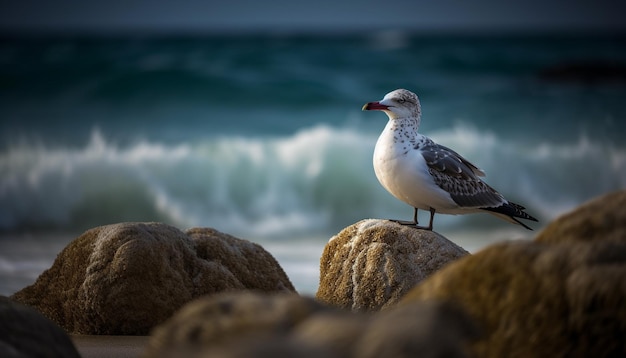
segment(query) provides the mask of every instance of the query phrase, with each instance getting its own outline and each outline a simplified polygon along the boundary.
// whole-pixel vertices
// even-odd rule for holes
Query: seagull
[[[524,207],[507,200],[499,193],[478,177],[486,176],[483,171],[451,149],[437,143],[418,132],[421,118],[421,107],[417,95],[407,89],[397,89],[385,95],[381,101],[368,102],[361,109],[383,111],[390,119],[377,141],[374,152],[373,163],[376,177],[385,189],[398,199],[414,207],[413,221],[391,220],[401,224],[432,231],[435,213],[450,214],[454,215],[481,212],[487,212],[512,223],[520,225],[529,230],[533,230],[517,218],[534,221],[538,220],[526,213]],[[418,225],[418,209],[430,211],[430,224],[426,227]]]

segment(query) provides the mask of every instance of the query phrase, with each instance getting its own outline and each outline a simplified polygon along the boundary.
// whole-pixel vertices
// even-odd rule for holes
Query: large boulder
[[[354,357],[365,358],[388,357],[406,358],[413,357],[455,357],[459,358],[472,356],[466,347],[480,335],[479,329],[467,314],[457,306],[449,303],[437,301],[425,301],[418,304],[408,305],[387,310],[376,314],[354,347]]]
[[[295,328],[293,335],[297,341],[307,345],[323,347],[341,357],[357,357],[361,358],[378,357],[469,357],[468,344],[479,336],[479,329],[465,312],[453,305],[446,302],[428,301],[368,314],[364,313],[335,312],[318,314],[310,318]]]
[[[623,231],[626,214],[623,192],[587,204],[551,224],[533,241],[515,241],[496,244],[450,265],[423,282],[405,296],[399,305],[433,299],[450,301],[462,307],[484,328],[485,337],[471,345],[475,354],[482,357],[528,357],[532,356],[603,357],[626,356],[626,242]],[[586,225],[592,227],[591,233]]]
[[[34,284],[14,294],[13,299],[35,308],[69,332],[79,334],[146,335],[151,328],[164,321],[186,303],[202,295],[231,290],[255,289],[265,291],[294,291],[293,286],[275,259],[259,245],[224,234],[212,229],[192,229],[185,233],[173,227],[159,223],[121,223],[91,229],[72,242],[59,254],[52,267],[41,274]]]
[[[464,312],[450,304],[438,302],[425,302],[375,313],[353,313],[324,306],[312,299],[292,294],[263,294],[252,292],[232,292],[200,298],[186,305],[169,320],[154,330],[144,356],[154,358],[189,356],[196,357],[399,357],[425,356],[430,357],[467,357],[467,345],[476,335],[476,328]]]
[[[353,356],[360,340],[366,329],[370,324],[374,314],[369,312],[363,313],[358,313],[342,310],[318,313],[303,322],[293,329],[291,337],[297,342],[300,342],[305,345],[312,346],[324,347],[341,357],[349,357]]]
[[[232,292],[200,298],[186,305],[170,319],[153,330],[145,355],[149,357],[173,357],[183,352],[197,356],[204,355],[209,356],[206,350],[218,348],[221,352],[224,347],[241,347],[246,342],[273,342],[276,347],[275,338],[285,336],[295,326],[315,313],[329,309],[312,299],[293,294],[262,294],[255,292]],[[264,349],[269,349],[270,345],[264,344]]]
[[[178,358],[182,357],[201,358],[215,357],[224,358],[318,358],[344,358],[346,357],[337,355],[332,351],[320,346],[314,346],[308,345],[304,342],[295,341],[286,335],[276,334],[265,337],[246,337],[239,341],[233,341],[223,345],[212,346],[208,345],[201,345],[169,351],[161,351],[144,356],[152,358]]]
[[[4,296],[0,296],[0,357],[9,358],[37,357],[80,358],[79,354],[67,334],[57,325],[33,309],[13,301]]]
[[[626,190],[610,193],[598,198],[593,199],[574,210],[558,218],[545,227],[535,238],[535,241],[546,242],[581,241],[592,242],[601,240],[605,241],[626,242]]]
[[[361,221],[346,228],[328,241],[320,261],[320,283],[316,296],[321,301],[331,305],[355,311],[374,311],[392,306],[406,293],[418,283],[451,262],[469,254],[465,250],[435,232],[408,227],[386,220],[369,219]]]

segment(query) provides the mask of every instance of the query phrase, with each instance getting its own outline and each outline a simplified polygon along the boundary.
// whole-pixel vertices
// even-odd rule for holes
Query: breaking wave
[[[351,128],[337,128],[325,125],[318,125],[284,137],[223,137],[201,140],[192,143],[166,144],[146,140],[120,146],[96,129],[84,147],[57,147],[24,143],[11,146],[0,154],[0,228],[5,231],[39,228],[81,229],[121,221],[164,221],[181,227],[208,226],[239,235],[270,237],[316,232],[331,233],[360,219],[371,217],[388,217],[409,218],[412,210],[387,194],[378,183],[372,170],[371,157],[377,136]],[[583,136],[576,143],[553,145],[547,143],[533,146],[504,140],[491,133],[484,134],[462,124],[449,130],[431,133],[434,139],[457,150],[487,172],[487,182],[511,200],[525,205],[531,213],[544,222],[597,195],[626,187],[626,150],[606,144],[593,142]],[[462,217],[437,217],[443,227],[452,227],[466,219]],[[485,226],[500,225],[497,219],[477,220]]]

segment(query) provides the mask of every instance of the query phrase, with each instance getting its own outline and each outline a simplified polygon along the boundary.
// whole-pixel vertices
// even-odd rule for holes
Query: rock
[[[328,304],[355,311],[366,311],[379,310],[393,305],[416,284],[449,263],[468,254],[465,250],[435,232],[417,229],[400,225],[391,221],[370,219],[361,221],[346,228],[337,235],[330,239],[324,250],[320,263],[320,285],[316,295],[319,300]]]
[[[356,345],[353,356],[361,358],[390,357],[467,357],[471,356],[467,348],[468,343],[480,336],[478,328],[468,315],[457,306],[449,303],[434,301],[425,301],[420,303],[395,308],[378,313],[367,328]]]
[[[541,242],[553,242],[578,241],[595,242],[601,240],[605,241],[626,242],[626,190],[611,193],[595,199],[560,217],[545,227],[538,235],[535,240]]]
[[[13,301],[6,297],[0,295],[0,356],[7,358],[38,357],[81,358],[72,342],[65,332],[53,322],[49,320],[33,309]]]
[[[221,266],[227,271],[227,275],[235,277],[237,288],[256,290],[267,292],[280,292],[284,291],[295,292],[295,289],[285,273],[274,257],[259,245],[246,240],[242,240],[210,228],[193,228],[185,232],[195,241],[197,254],[202,260],[202,265]],[[213,271],[208,270],[209,276],[195,279],[202,280],[209,284],[215,279]],[[234,287],[225,287],[216,292],[232,289]]]
[[[370,314],[364,313],[331,312],[314,315],[296,327],[292,335],[296,341],[311,346],[322,347],[340,357],[357,357],[361,358],[376,357],[468,357],[466,345],[478,336],[478,330],[467,314],[463,312],[457,307],[447,303],[431,301],[432,302],[421,302],[403,307],[394,307],[388,310]]]
[[[144,357],[158,358],[183,356],[250,357],[378,357],[440,356],[465,357],[465,348],[468,342],[476,336],[476,329],[466,314],[453,305],[439,302],[424,302],[374,313],[354,313],[327,307],[311,299],[292,294],[263,294],[252,292],[235,292],[204,297],[186,305],[169,320],[154,330]]]
[[[304,343],[292,340],[289,336],[278,335],[263,338],[253,337],[245,338],[239,341],[234,341],[227,344],[214,347],[210,346],[198,346],[194,350],[172,351],[150,356],[154,358],[205,357],[234,358],[283,358],[287,357],[302,358],[341,358],[333,352],[320,346],[311,346]]]
[[[198,354],[207,348],[241,346],[242,342],[250,340],[255,341],[270,340],[274,337],[284,336],[295,326],[313,314],[330,309],[313,300],[294,294],[262,294],[254,292],[236,292],[209,296],[201,298],[185,306],[169,320],[156,328],[151,337],[146,353],[146,357],[156,357],[173,356],[179,351]]]
[[[357,345],[366,329],[372,321],[372,314],[366,313],[354,313],[347,311],[332,311],[316,314],[309,318],[296,327],[292,332],[292,336],[296,342],[300,342],[305,345],[312,346],[323,347],[340,357],[348,357],[353,356]]]
[[[265,291],[294,291],[293,286],[275,259],[258,245],[209,229],[191,229],[186,234],[173,227],[159,223],[121,223],[91,229],[72,242],[59,254],[52,267],[40,275],[36,282],[13,295],[13,299],[33,307],[71,333],[80,334],[145,335],[155,326],[164,321],[186,303],[199,296],[230,290],[255,289]]]
[[[484,338],[474,343],[471,348],[476,356],[485,357],[589,357],[625,356],[626,352],[626,270],[626,243],[613,241],[548,243],[523,241],[514,241],[493,245],[471,256],[466,257],[450,265],[424,281],[405,296],[399,305],[433,299],[453,302],[469,313],[485,331]]]

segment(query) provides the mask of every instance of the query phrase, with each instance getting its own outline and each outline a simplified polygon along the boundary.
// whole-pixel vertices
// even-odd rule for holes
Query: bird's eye
[[[402,104],[406,102],[406,100],[402,98],[401,98],[396,101],[401,104]]]

